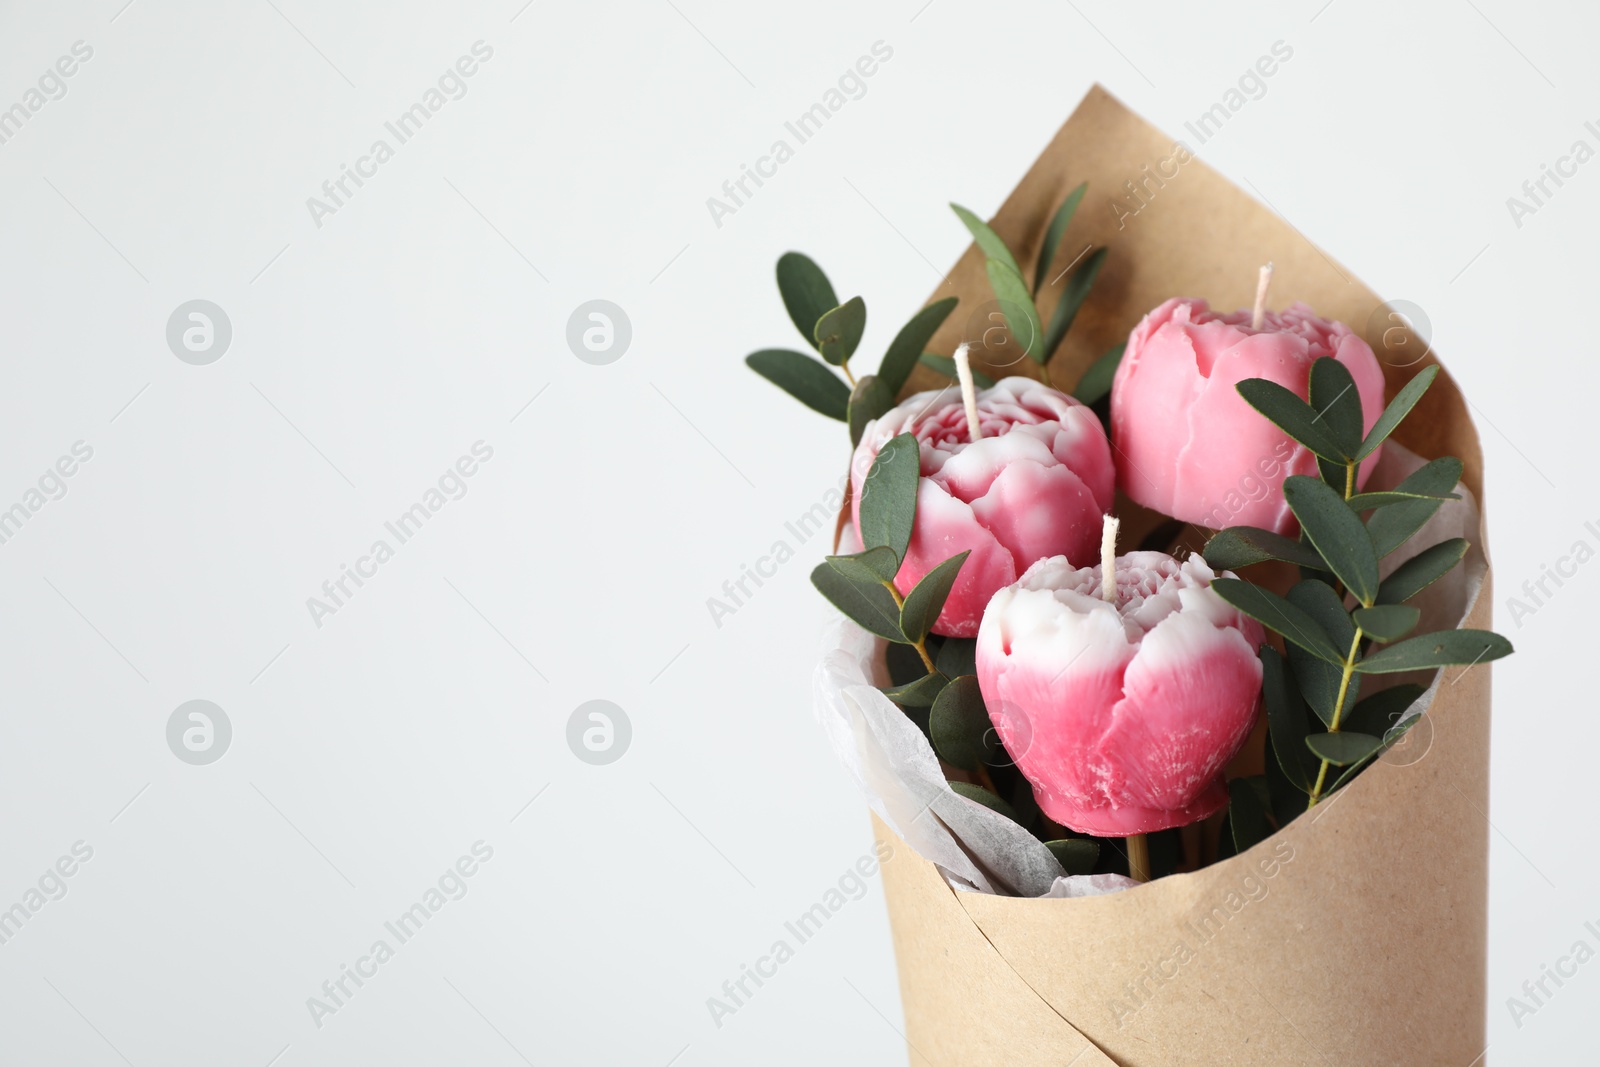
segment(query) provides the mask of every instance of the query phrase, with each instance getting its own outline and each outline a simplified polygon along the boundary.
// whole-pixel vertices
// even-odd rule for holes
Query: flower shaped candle
[[[1108,442],[1100,422],[1087,405],[1030,379],[1014,376],[974,395],[977,436],[961,397],[949,390],[916,394],[866,427],[852,462],[853,516],[859,528],[863,481],[882,445],[901,433],[912,432],[919,443],[921,481],[918,486],[915,527],[895,584],[905,594],[935,566],[964,551],[971,551],[933,628],[946,636],[974,637],[988,599],[1039,559],[1055,556],[1086,563],[1094,558],[1103,513],[1113,504],[1115,475]]]
[[[1246,311],[1224,314],[1211,311],[1204,299],[1168,299],[1147,315],[1132,332],[1111,393],[1112,432],[1118,448],[1118,486],[1135,502],[1178,519],[1217,529],[1235,525],[1257,526],[1292,536],[1297,525],[1279,489],[1288,474],[1317,475],[1316,456],[1254,410],[1235,389],[1240,380],[1267,378],[1307,399],[1311,365],[1319,356],[1333,356],[1348,369],[1356,385],[1355,394],[1335,400],[1334,404],[1360,404],[1363,433],[1370,429],[1383,409],[1384,378],[1371,348],[1344,325],[1319,318],[1301,303],[1282,312]],[[1379,457],[1377,451],[1362,463],[1357,479],[1362,482]]]
[[[1047,816],[1074,830],[1099,836],[1128,837],[1199,821],[1224,808],[1229,797],[1221,772],[1242,746],[1255,723],[1263,670],[1256,651],[1265,638],[1261,626],[1228,605],[1209,586],[1215,575],[1198,555],[1181,562],[1159,552],[1134,552],[1116,559],[1110,584],[1105,581],[1107,565],[1080,569],[1061,557],[1037,561],[1016,584],[997,592],[984,614],[975,652],[979,682],[993,724]]]

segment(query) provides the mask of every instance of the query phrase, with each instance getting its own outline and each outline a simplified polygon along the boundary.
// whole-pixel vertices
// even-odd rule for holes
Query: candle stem
[[[1142,883],[1150,881],[1150,869],[1148,843],[1146,834],[1136,834],[1126,838],[1129,867],[1129,875],[1134,881]]]
[[[953,360],[956,368],[967,419],[970,440],[975,443],[983,436],[978,414],[975,385],[970,365],[970,344],[963,343],[954,351]]]
[[[1251,323],[1251,328],[1258,330],[1262,328],[1266,307],[1266,301],[1274,269],[1273,265],[1270,261],[1260,269]]]

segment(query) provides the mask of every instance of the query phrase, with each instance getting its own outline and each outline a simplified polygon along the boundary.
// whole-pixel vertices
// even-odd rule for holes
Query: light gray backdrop
[[[35,1064],[888,1064],[905,1062],[888,926],[876,878],[720,1027],[706,1006],[870,850],[868,819],[810,719],[808,684],[823,607],[805,578],[821,548],[785,528],[837,483],[842,434],[742,368],[745,352],[795,342],[770,277],[778,253],[802,247],[873,309],[864,350],[878,351],[968,242],[946,200],[990,214],[1094,80],[1177,136],[1280,40],[1293,54],[1199,151],[1387,296],[1415,302],[1476,409],[1486,448],[1499,618],[1519,653],[1495,670],[1490,1059],[1566,1063],[1591,1037],[1600,968],[1560,962],[1600,917],[1593,837],[1593,602],[1600,593],[1600,508],[1592,492],[1594,244],[1600,209],[1594,15],[1562,3],[1337,1],[1226,5],[839,0],[766,8],[714,0],[318,4],[302,0],[77,0],[0,6],[0,319],[0,510],[0,657],[0,910],[0,1001],[0,1062]],[[818,134],[799,146],[784,129],[877,47],[880,60]],[[799,553],[719,621],[706,602],[783,539]],[[795,152],[729,214],[706,205],[782,137]],[[1506,1000],[1557,964],[1572,975],[1515,1020]],[[1568,574],[1513,621],[1506,598],[1558,563]],[[419,902],[431,916],[403,942],[385,927]],[[1534,202],[1521,188],[1547,165],[1567,174]],[[615,703],[606,721],[570,718],[591,699]],[[423,104],[404,140],[386,127]]]

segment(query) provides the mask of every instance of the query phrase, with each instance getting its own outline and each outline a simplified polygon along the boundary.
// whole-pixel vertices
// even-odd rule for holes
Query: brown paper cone
[[[914,1064],[1191,1065],[1476,1064],[1484,1051],[1489,668],[1450,669],[1419,731],[1431,727],[1432,746],[1418,762],[1377,762],[1329,801],[1248,852],[1202,870],[1103,897],[1068,900],[1022,899],[952,891],[934,867],[875,821],[877,834],[894,847],[883,874],[899,965],[911,1060]],[[1258,265],[1274,260],[1273,307],[1297,300],[1364,333],[1383,359],[1386,319],[1367,327],[1381,301],[1281,218],[1195,159],[1173,165],[1174,143],[1096,86],[1061,129],[992,222],[1028,265],[1055,206],[1081,181],[1090,186],[1062,249],[1062,265],[1085,243],[1110,246],[1110,259],[1051,372],[1068,384],[1152,308],[1171,296],[1203,296],[1221,310],[1251,306]],[[1482,462],[1478,439],[1457,386],[1442,373],[1397,437],[1421,456],[1457,455],[1465,464],[1464,484],[1482,501]],[[980,251],[970,247],[934,298],[959,293],[963,302],[930,347],[947,353],[962,339],[978,342],[985,322],[973,312],[991,299]],[[1385,368],[1389,395],[1434,358],[1391,360]],[[1465,626],[1488,628],[1492,595],[1486,578]],[[946,384],[921,371],[913,390]],[[1128,182],[1144,183],[1140,201],[1129,196]]]

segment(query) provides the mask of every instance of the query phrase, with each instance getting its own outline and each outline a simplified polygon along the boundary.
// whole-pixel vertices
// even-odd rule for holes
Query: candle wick
[[[953,359],[957,372],[967,419],[970,439],[975,442],[983,437],[978,415],[975,386],[970,365],[969,344],[963,342],[954,352]]]
[[[1266,265],[1260,268],[1251,323],[1251,328],[1258,330],[1262,328],[1266,309],[1266,302],[1274,269],[1273,263],[1269,261]]]
[[[1102,569],[1102,598],[1107,602],[1115,605],[1118,601],[1115,566],[1117,538],[1120,524],[1118,519],[1108,514],[1104,516],[1103,534],[1101,547]]]

